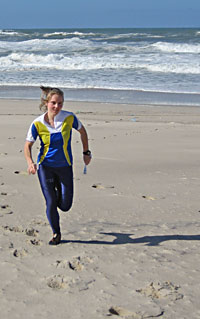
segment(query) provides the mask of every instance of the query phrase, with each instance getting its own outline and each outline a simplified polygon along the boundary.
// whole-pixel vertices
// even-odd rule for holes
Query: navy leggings
[[[46,201],[46,211],[47,217],[54,234],[59,234],[60,232],[59,216],[57,208],[59,208],[63,211],[67,211],[71,208],[73,199],[73,173],[72,166],[58,167],[50,167],[42,165],[39,165],[38,174],[39,179],[42,191]]]

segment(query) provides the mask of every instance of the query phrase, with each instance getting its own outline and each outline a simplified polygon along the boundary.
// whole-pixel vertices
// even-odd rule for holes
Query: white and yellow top
[[[48,166],[55,167],[72,166],[73,162],[71,147],[72,128],[78,130],[81,128],[82,124],[72,112],[61,110],[58,114],[54,119],[54,127],[51,126],[44,120],[45,114],[41,115],[33,121],[29,129],[26,140],[34,143],[39,135],[41,144],[40,151],[38,157],[38,164],[42,164]]]

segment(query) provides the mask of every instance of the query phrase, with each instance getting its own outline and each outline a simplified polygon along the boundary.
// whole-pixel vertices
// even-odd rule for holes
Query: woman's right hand
[[[29,175],[32,174],[34,175],[37,171],[37,165],[34,163],[30,163],[28,166],[27,172],[28,170]]]

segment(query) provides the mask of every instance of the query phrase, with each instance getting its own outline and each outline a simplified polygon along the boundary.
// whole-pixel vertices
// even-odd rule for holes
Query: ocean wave
[[[121,33],[123,34],[109,35],[105,35],[107,34],[102,35],[103,39],[106,40],[116,40],[120,39],[124,40],[137,37],[140,36],[146,36],[146,34],[142,33]]]
[[[141,33],[137,32],[139,33],[125,33],[113,35],[105,35],[105,34],[95,40],[99,41],[103,41],[101,40],[108,41],[114,41],[127,42],[125,41],[131,42],[131,40],[134,44],[135,40],[142,38],[140,39],[147,39],[152,38],[150,39],[157,38],[164,38],[164,36],[162,35],[149,34],[145,33]]]
[[[56,31],[58,32],[46,33],[42,36],[49,38],[47,37],[63,36],[65,37],[70,36],[79,36],[77,37],[81,36],[79,37],[85,36],[83,37],[90,36],[96,36],[96,34],[91,32],[87,33],[77,31],[71,32],[62,32]]]
[[[152,43],[152,48],[153,47],[163,52],[174,53],[200,53],[200,44],[184,44],[174,43],[162,42],[158,42],[153,44]]]
[[[80,54],[89,56],[95,54],[121,54],[121,52],[127,51],[128,54],[133,54],[131,53],[139,52],[149,47],[144,45],[142,46],[131,46],[127,44],[121,43],[117,43],[113,44],[105,42],[97,43],[92,41],[88,39],[82,39],[74,37],[73,38],[57,39],[35,39],[23,41],[14,42],[8,41],[0,41],[0,53],[4,54],[7,52],[32,52],[40,54],[48,54],[48,52],[57,53],[63,52],[67,55]]]
[[[0,58],[0,66],[2,71],[6,71],[6,72],[10,71],[39,70],[43,68],[47,68],[55,69],[59,68],[60,61],[63,60],[62,55],[56,54],[58,55],[50,54],[45,56],[41,55],[37,55],[32,53],[31,54],[25,53],[13,53],[8,56]]]
[[[48,37],[47,38],[49,37],[60,36],[66,36],[69,34],[66,32],[54,32],[52,33],[46,33],[42,36],[44,37]]]
[[[0,51],[5,50],[10,50],[23,52],[24,51],[34,51],[32,52],[41,51],[45,51],[58,50],[64,48],[70,49],[73,47],[77,48],[78,47],[86,47],[91,45],[91,44],[90,40],[83,40],[79,38],[75,38],[67,39],[35,39],[23,41],[14,42],[6,41],[0,41]]]
[[[129,69],[132,67],[129,61],[125,62],[123,59],[119,59],[119,57],[113,58],[111,61],[109,58],[105,59],[105,57],[87,57],[87,58],[79,56],[75,57],[67,57],[62,54],[55,54],[39,55],[31,53],[12,53],[7,56],[0,57],[0,66],[2,71],[4,70],[8,71],[11,70],[21,71],[19,70],[31,70],[35,69],[36,70],[43,69],[66,70],[87,70],[110,69]]]
[[[120,57],[119,55],[113,56],[111,60],[109,55],[108,57],[104,56],[91,56],[86,58],[85,56],[76,56],[70,57],[63,54],[55,54],[51,53],[46,55],[40,55],[32,53],[19,53],[15,52],[17,53],[12,53],[7,56],[0,57],[0,65],[1,71],[9,72],[10,71],[22,71],[45,70],[63,70],[75,71],[104,70],[115,70],[115,72],[122,70],[128,70],[129,72],[132,70],[145,73],[144,69],[151,73],[186,74],[194,74],[199,75],[200,73],[199,63],[194,61],[190,63],[176,63],[173,62],[163,63],[162,59],[160,63],[155,64],[153,60],[146,62],[130,58],[128,59],[124,59],[122,54]]]
[[[21,33],[16,31],[10,30],[0,30],[0,36],[3,36],[1,35],[6,36],[20,36],[25,35]]]

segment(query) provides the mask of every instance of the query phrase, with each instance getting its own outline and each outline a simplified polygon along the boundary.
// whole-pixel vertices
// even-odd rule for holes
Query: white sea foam
[[[105,36],[105,35],[101,37],[106,41],[115,40],[124,40],[122,41],[130,40],[134,40],[138,38],[162,38],[165,36],[159,35],[150,34],[142,33],[123,33],[121,34]]]
[[[183,44],[176,43],[158,42],[153,44],[152,43],[152,48],[153,47],[159,50],[164,52],[175,53],[200,53],[200,44],[187,44],[183,43]]]
[[[143,33],[128,33],[124,34],[122,33],[123,34],[111,35],[102,37],[105,39],[103,40],[115,40],[122,39],[124,40],[134,38],[140,36],[145,36],[145,34]]]
[[[64,52],[68,55],[73,54],[85,54],[87,53],[90,57],[90,54],[96,53],[97,54],[101,53],[105,54],[109,53],[117,54],[122,51],[126,51],[132,53],[137,52],[142,50],[143,48],[138,46],[136,47],[130,46],[122,43],[114,44],[109,44],[105,42],[95,43],[88,39],[82,39],[74,37],[73,38],[57,39],[37,39],[22,41],[15,42],[7,41],[0,41],[0,53],[9,51],[18,52],[33,52],[44,53],[48,54],[48,52]],[[147,46],[143,46],[145,50]]]
[[[132,68],[131,64],[127,61],[127,62],[117,57],[110,60],[109,58],[105,59],[105,57],[87,57],[87,59],[83,56],[67,57],[62,54],[37,55],[33,53],[16,53],[18,52],[10,54],[9,56],[4,56],[0,58],[0,64],[1,70],[5,70],[8,71],[9,69],[14,70],[31,70],[35,69],[36,70],[44,68],[48,69],[61,70],[88,70],[111,69],[117,69],[121,68],[124,69],[128,69]]]
[[[23,35],[20,33],[15,31],[9,30],[0,30],[0,35],[7,36],[17,36],[15,35],[19,36],[17,35]]]
[[[42,36],[47,37],[63,36],[65,37],[70,36],[85,36],[83,37],[90,36],[96,36],[96,34],[91,32],[87,33],[76,31],[72,32],[57,32],[47,33]]]
[[[80,70],[84,71],[95,70],[115,70],[119,72],[121,70],[144,72],[145,68],[149,72],[154,73],[163,72],[161,73],[188,74],[200,74],[200,71],[198,59],[196,60],[188,61],[187,59],[178,61],[167,58],[164,62],[162,56],[158,57],[156,61],[154,57],[150,58],[141,59],[141,56],[137,54],[124,58],[124,54],[112,54],[112,59],[110,54],[106,55],[102,53],[88,56],[79,54],[67,56],[63,53],[35,54],[37,53],[25,51],[27,52],[14,52],[6,56],[0,57],[0,63],[1,71],[5,70],[7,72],[10,70],[14,71],[27,70],[43,70],[47,69],[56,70],[73,70],[77,71]]]
[[[62,36],[66,36],[69,34],[66,32],[54,32],[52,33],[47,33],[42,36],[47,37]]]
[[[17,51],[21,51],[19,52],[26,51],[31,51],[35,52],[36,51],[40,52],[41,51],[45,51],[58,50],[64,48],[65,48],[69,51],[72,47],[76,48],[81,47],[86,47],[90,45],[90,40],[84,40],[77,38],[73,37],[75,38],[67,39],[36,39],[24,41],[14,42],[4,41],[0,41],[0,51],[6,50]]]

